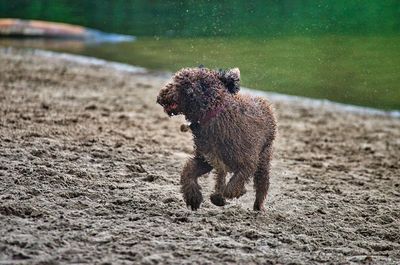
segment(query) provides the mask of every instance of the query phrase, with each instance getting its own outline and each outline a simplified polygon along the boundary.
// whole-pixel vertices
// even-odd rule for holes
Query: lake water
[[[0,40],[0,45],[23,45],[92,56],[142,66],[153,69],[174,71],[182,67],[202,65],[214,68],[240,67],[243,85],[257,89],[316,98],[325,98],[335,101],[384,109],[400,109],[400,1],[346,1],[342,0],[296,1],[236,1],[147,1],[143,0],[103,1],[84,0],[80,1],[11,0],[0,2],[0,17],[13,17],[66,22],[87,26],[105,31],[138,36],[136,42],[92,44],[74,41],[11,40],[7,39]]]

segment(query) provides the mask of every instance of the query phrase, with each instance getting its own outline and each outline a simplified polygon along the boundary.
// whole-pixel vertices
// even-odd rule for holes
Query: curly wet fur
[[[181,175],[181,188],[185,202],[194,210],[198,209],[203,199],[197,179],[212,170],[216,169],[216,179],[215,190],[210,198],[213,204],[220,206],[226,205],[225,199],[239,198],[246,192],[245,185],[253,177],[256,196],[253,209],[259,211],[264,209],[264,203],[269,187],[269,176],[272,145],[276,132],[276,124],[272,109],[269,103],[263,98],[238,94],[239,88],[240,73],[238,68],[222,71],[216,71],[205,68],[186,68],[177,72],[170,83],[168,83],[161,91],[156,101],[163,106],[168,115],[174,115],[183,114],[187,120],[191,123],[190,127],[193,135],[195,151],[194,157],[188,160]],[[234,174],[226,185],[226,176],[230,172]]]

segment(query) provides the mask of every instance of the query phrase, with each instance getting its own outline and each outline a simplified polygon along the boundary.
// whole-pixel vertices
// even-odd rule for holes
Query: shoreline
[[[254,89],[246,87],[241,87],[242,92],[249,93],[253,95],[262,96],[274,101],[298,103],[317,108],[322,106],[334,109],[339,111],[350,112],[367,115],[379,115],[400,118],[400,110],[384,110],[361,106],[336,102],[325,99],[317,99],[300,96],[290,95],[273,92]],[[7,52],[7,50],[23,50],[30,53],[50,58],[55,56],[66,60],[82,64],[103,66],[112,68],[116,70],[125,71],[131,73],[148,73],[149,70],[140,66],[130,65],[128,64],[105,60],[94,57],[58,52],[49,51],[40,49],[32,49],[22,48],[7,47],[3,48],[0,48],[0,52]],[[154,71],[166,76],[171,76],[173,72],[163,71]]]

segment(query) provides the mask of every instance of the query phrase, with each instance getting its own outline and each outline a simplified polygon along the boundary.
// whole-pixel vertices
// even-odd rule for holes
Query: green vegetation
[[[243,85],[259,89],[318,98],[325,98],[336,101],[385,109],[400,109],[400,1],[394,0],[307,0],[303,1],[283,0],[255,0],[243,1],[239,0],[207,1],[120,0],[108,1],[86,0],[77,1],[61,0],[7,0],[0,2],[0,17],[14,17],[66,22],[82,25],[106,31],[139,36],[138,41],[131,43],[111,44],[87,47],[79,53],[143,66],[154,69],[176,70],[182,67],[204,64],[209,67],[240,67],[243,79]]]
[[[168,0],[81,0],[77,1],[65,0],[2,0],[0,4],[0,17],[15,17],[29,19],[37,19],[72,23],[100,29],[106,31],[143,36],[177,36],[184,37],[217,36],[273,36],[331,34],[400,34],[400,2],[396,0],[285,0],[223,0],[219,1],[199,0],[182,0],[178,1]]]

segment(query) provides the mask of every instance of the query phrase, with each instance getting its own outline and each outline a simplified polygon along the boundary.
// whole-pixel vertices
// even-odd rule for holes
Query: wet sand
[[[250,182],[247,194],[222,208],[212,205],[208,198],[212,191],[213,176],[200,179],[205,200],[198,212],[192,212],[185,207],[179,191],[179,173],[185,161],[192,151],[191,134],[178,131],[183,121],[181,117],[168,118],[154,101],[159,89],[169,79],[166,74],[111,67],[106,64],[89,64],[59,56],[45,56],[34,52],[1,49],[0,54],[0,264],[280,264],[400,264],[400,118],[381,115],[371,115],[340,110],[327,105],[311,106],[305,101],[273,100],[279,123],[279,134],[276,142],[271,179],[271,187],[265,215],[251,211],[254,195]]]

